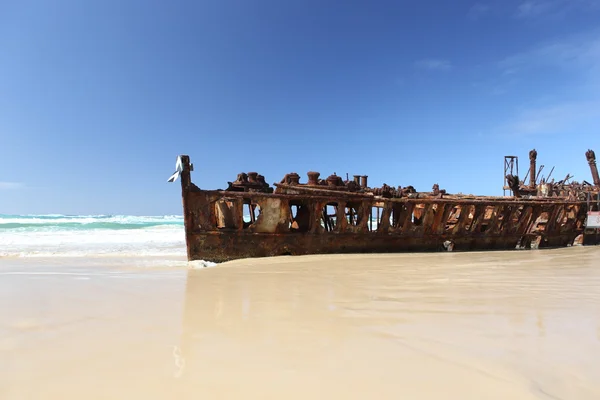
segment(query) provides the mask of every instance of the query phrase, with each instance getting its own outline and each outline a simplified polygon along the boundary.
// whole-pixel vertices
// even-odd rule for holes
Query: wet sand
[[[198,270],[174,267],[143,267],[145,260],[0,259],[0,399],[306,399],[600,399],[600,248],[586,247],[554,250],[466,253],[284,257],[236,261]]]

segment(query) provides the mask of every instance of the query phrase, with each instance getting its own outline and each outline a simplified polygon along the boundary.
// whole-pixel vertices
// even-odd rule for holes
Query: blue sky
[[[0,213],[139,214],[181,214],[180,184],[166,184],[178,154],[189,154],[195,166],[192,180],[202,188],[224,188],[239,172],[258,171],[272,184],[293,170],[306,179],[306,172],[367,174],[371,185],[411,185],[428,191],[435,182],[450,192],[501,195],[503,155],[517,154],[526,167],[528,150],[537,148],[539,165],[556,166],[553,176],[560,179],[569,171],[578,180],[591,180],[584,154],[588,147],[600,151],[600,0],[380,1],[184,1],[70,0],[40,1],[0,0]]]

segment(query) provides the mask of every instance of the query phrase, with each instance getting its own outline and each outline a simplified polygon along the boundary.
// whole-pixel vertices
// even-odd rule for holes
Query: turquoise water
[[[25,229],[38,230],[44,228],[49,228],[71,230],[112,229],[112,230],[131,229],[143,229],[151,227],[164,226],[183,226],[183,219],[179,216],[150,216],[102,215],[90,216],[68,215],[12,215],[0,214],[0,231],[11,229]]]
[[[26,256],[133,255],[185,255],[185,248],[183,217],[174,215],[154,216],[105,215],[14,215],[0,214],[0,257]]]

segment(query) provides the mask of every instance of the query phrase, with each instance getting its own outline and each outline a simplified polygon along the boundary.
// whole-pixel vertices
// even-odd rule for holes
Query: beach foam
[[[59,257],[115,255],[122,256],[185,256],[185,237],[182,216],[130,216],[122,215],[72,216],[55,214],[53,215],[0,215],[0,257]]]

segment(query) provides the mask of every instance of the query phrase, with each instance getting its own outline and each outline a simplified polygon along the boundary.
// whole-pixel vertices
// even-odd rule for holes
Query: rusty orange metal
[[[569,176],[558,182],[548,181],[536,175],[536,150],[530,152],[529,183],[521,182],[514,167],[515,155],[505,163],[505,190],[511,190],[512,196],[480,196],[448,194],[435,183],[431,192],[417,192],[414,187],[392,187],[387,185],[377,188],[368,187],[368,176],[355,174],[351,180],[333,174],[321,180],[319,172],[307,172],[307,182],[302,184],[300,175],[294,172],[285,175],[279,183],[269,185],[263,176],[255,172],[242,173],[224,190],[202,190],[191,181],[192,163],[187,155],[178,156],[178,167],[181,177],[184,222],[188,260],[203,260],[219,262],[240,258],[333,253],[381,253],[415,251],[457,251],[551,247],[598,243],[598,230],[586,229],[585,222],[589,212],[599,211],[600,185],[594,152],[589,149],[586,155],[595,184],[571,182]]]

